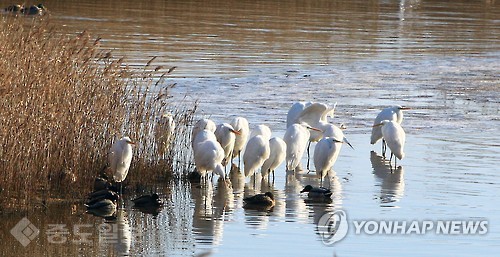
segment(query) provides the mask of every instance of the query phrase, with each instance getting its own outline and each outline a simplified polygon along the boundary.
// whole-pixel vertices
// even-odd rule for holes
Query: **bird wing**
[[[298,122],[304,122],[312,126],[315,126],[322,118],[325,115],[330,111],[331,111],[326,104],[318,103],[313,103],[304,109],[300,114],[296,120]]]

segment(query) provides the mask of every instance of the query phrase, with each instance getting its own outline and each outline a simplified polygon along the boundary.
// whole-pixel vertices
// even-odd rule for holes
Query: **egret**
[[[195,140],[197,133],[205,129],[215,133],[216,129],[216,125],[212,120],[208,119],[200,119],[194,126],[192,130],[192,133],[191,138],[193,146],[194,146],[193,141]]]
[[[296,120],[302,111],[308,106],[312,104],[312,102],[297,102],[292,105],[287,114],[287,128],[296,123]]]
[[[206,181],[206,174],[211,171],[216,174],[222,178],[226,177],[221,163],[224,158],[224,150],[217,141],[212,138],[198,143],[194,149],[194,155],[195,165],[197,170]]]
[[[132,145],[136,144],[128,137],[123,137],[112,145],[111,151],[109,155],[109,162],[111,173],[112,171],[114,181],[120,183],[125,180],[129,170],[133,154],[132,149]]]
[[[250,137],[251,138],[258,135],[261,135],[265,137],[269,140],[271,137],[272,133],[270,128],[266,125],[261,124],[256,127],[256,128],[252,130]]]
[[[308,124],[311,126],[318,128],[322,130],[329,125],[327,120],[328,116],[333,117],[334,111],[337,104],[336,102],[332,108],[329,105],[321,103],[312,103],[303,110],[296,119],[295,123],[299,123],[303,122]],[[318,142],[323,136],[322,132],[312,131],[310,133],[309,142],[307,148],[308,161],[307,162],[307,169],[309,169],[310,150],[310,146],[312,142]]]
[[[217,139],[213,131],[206,129],[204,129],[197,133],[197,134],[193,140],[192,142],[193,146],[193,152],[197,151],[196,150],[196,146],[200,143],[207,140],[212,140],[217,141]]]
[[[221,164],[225,167],[232,160],[231,156],[233,152],[235,141],[238,134],[239,137],[240,133],[241,132],[236,131],[230,124],[226,123],[221,123],[223,124],[218,125],[215,132],[216,139],[224,150],[224,158]]]
[[[176,126],[175,122],[171,113],[166,113],[159,118],[158,123],[155,130],[157,141],[158,139],[158,143],[160,146],[160,154],[165,154],[170,147],[170,146],[173,140],[174,135],[174,131]]]
[[[240,135],[236,137],[233,150],[233,159],[237,157],[239,157],[238,166],[240,166],[241,152],[245,147],[247,142],[250,131],[249,126],[249,124],[246,118],[241,117],[237,117],[232,120],[230,124],[232,125],[234,130],[239,131]]]
[[[265,160],[269,158],[270,154],[269,137],[262,135],[258,135],[250,138],[247,144],[243,155],[244,171],[246,177],[253,175],[257,169],[261,167]]]
[[[381,131],[384,139],[388,146],[391,151],[391,155],[389,161],[390,165],[394,155],[395,157],[395,168],[396,166],[396,158],[401,160],[405,156],[404,151],[404,146],[406,137],[405,132],[401,126],[397,121],[391,120],[384,120],[379,123],[373,126],[381,127]]]
[[[264,161],[263,165],[262,166],[262,176],[264,176],[268,174],[273,173],[273,182],[274,180],[274,171],[286,158],[286,148],[287,146],[284,140],[278,137],[274,137],[269,140],[270,151],[270,155],[268,159]]]
[[[342,129],[339,127],[333,124],[328,124],[328,125],[323,127],[323,133],[324,137],[331,137],[335,138],[340,139],[348,145],[353,149],[355,149],[353,147],[347,139],[344,134]],[[342,124],[341,127],[343,126]]]
[[[294,170],[298,167],[300,167],[300,160],[301,160],[308,143],[310,135],[309,130],[322,131],[309,125],[305,123],[299,124],[293,124],[287,129],[283,138],[287,145],[286,150],[286,170]]]
[[[399,106],[401,105],[397,105],[395,106],[389,107],[382,110],[376,117],[373,124],[370,144],[375,144],[378,140],[383,139],[382,144],[382,154],[385,158],[386,147],[386,143],[384,139],[382,134],[381,127],[375,125],[379,124],[384,120],[393,120],[400,124],[402,123],[403,119],[403,110],[408,110],[411,108]]]
[[[331,137],[325,137],[318,142],[315,147],[314,163],[317,177],[320,178],[322,184],[323,179],[333,167],[338,157],[343,142],[335,138]]]

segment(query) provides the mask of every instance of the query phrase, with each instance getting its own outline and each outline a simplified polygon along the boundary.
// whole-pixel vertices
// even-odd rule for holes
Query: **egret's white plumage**
[[[393,120],[400,124],[402,123],[403,119],[403,114],[402,110],[406,110],[410,108],[403,107],[399,105],[389,107],[382,110],[376,117],[373,124],[370,144],[374,144],[379,140],[383,138],[382,132],[380,126],[374,126],[378,124],[379,124],[384,120]]]
[[[230,123],[234,129],[240,133],[240,135],[236,137],[233,150],[233,159],[240,156],[241,152],[245,147],[247,142],[250,131],[249,126],[249,124],[246,118],[240,117],[236,117]]]
[[[165,154],[171,149],[171,145],[173,141],[174,137],[174,133],[176,126],[172,113],[167,113],[158,118],[158,123],[155,128],[155,134],[158,144],[158,150],[161,156]]]
[[[337,159],[341,149],[343,141],[337,139],[332,137],[325,137],[318,142],[315,147],[314,163],[317,177],[323,180],[323,179],[333,167]]]
[[[193,127],[191,136],[192,144],[195,139],[197,134],[201,131],[206,129],[212,132],[215,132],[216,130],[216,125],[212,120],[208,119],[200,119]]]
[[[198,144],[207,140],[217,141],[216,137],[213,131],[206,129],[199,131],[195,137],[192,142],[193,148],[193,152],[196,152],[197,145],[200,145]]]
[[[194,149],[194,158],[197,171],[203,176],[201,177],[206,177],[207,173],[211,171],[223,178],[225,177],[224,169],[221,163],[224,158],[224,150],[217,141],[212,138],[198,143]],[[207,130],[209,132],[205,134],[212,133]]]
[[[296,123],[306,123],[313,127],[320,128],[318,129],[323,129],[322,127],[329,125],[327,119],[330,115],[332,118],[335,108],[336,104],[332,107],[322,103],[312,103],[303,110],[296,119]],[[309,140],[312,142],[316,142],[323,138],[323,135],[321,131],[311,131]]]
[[[405,132],[401,126],[397,121],[391,120],[384,120],[377,126],[381,126],[382,135],[388,146],[391,151],[391,160],[393,154],[400,160],[405,157],[404,150],[405,139],[406,137]]]
[[[250,137],[251,138],[255,136],[259,135],[263,136],[269,140],[271,138],[272,132],[270,128],[266,125],[260,124],[262,125],[258,125],[255,129],[252,130]]]
[[[219,143],[224,150],[224,158],[222,162],[222,166],[228,165],[226,164],[230,162],[233,151],[236,138],[240,133],[233,128],[230,124],[226,123],[222,123],[217,126],[215,133],[216,138]]]
[[[126,177],[128,173],[130,166],[133,154],[132,147],[135,143],[128,137],[123,137],[112,145],[111,151],[108,157],[109,158],[109,162],[111,173],[112,171],[114,181],[118,182],[122,182]]]
[[[339,127],[333,124],[329,124],[326,126],[320,127],[322,128],[324,137],[330,137],[335,138],[339,140],[341,140],[346,143],[352,148],[354,149],[350,143],[345,136],[342,129]]]
[[[287,128],[296,123],[297,123],[296,120],[299,116],[302,111],[308,106],[312,104],[312,102],[297,102],[292,105],[287,114]]]
[[[273,171],[273,179],[274,177],[274,170],[285,160],[286,156],[286,144],[284,140],[278,137],[274,137],[269,140],[270,151],[270,155],[268,159],[263,163],[261,171],[262,175],[262,176],[266,176],[269,172]]]
[[[258,135],[250,138],[247,144],[243,155],[244,171],[246,177],[253,175],[257,169],[261,167],[265,160],[269,159],[270,153],[269,138],[264,135]]]
[[[285,133],[283,140],[285,141],[287,146],[286,151],[286,166],[287,170],[295,170],[300,164],[300,160],[301,160],[308,143],[310,135],[309,128],[315,130],[319,130],[314,128],[302,122],[301,124],[294,124],[289,127]]]

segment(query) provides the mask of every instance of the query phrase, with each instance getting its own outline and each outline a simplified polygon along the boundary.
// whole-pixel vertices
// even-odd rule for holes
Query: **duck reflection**
[[[334,171],[331,171],[326,177],[324,181],[325,188],[330,189],[332,195],[329,197],[310,197],[308,193],[303,193],[302,197],[306,198],[303,200],[306,205],[309,212],[309,218],[312,218],[314,224],[318,224],[319,221],[324,214],[334,212],[336,208],[340,207],[342,202],[342,198],[341,194],[342,192],[342,188],[340,180],[336,175]]]
[[[404,170],[402,166],[400,166],[395,169],[391,168],[389,163],[388,165],[385,159],[381,156],[377,155],[377,152],[371,151],[370,159],[372,164],[373,172],[377,180],[376,185],[380,185],[381,189],[378,197],[381,203],[381,206],[390,207],[397,207],[393,204],[398,201],[403,197],[405,185],[403,176]]]

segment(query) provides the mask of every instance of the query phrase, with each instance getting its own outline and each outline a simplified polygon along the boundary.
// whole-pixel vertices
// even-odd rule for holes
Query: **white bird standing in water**
[[[111,151],[108,157],[109,161],[110,169],[112,173],[114,181],[120,183],[126,179],[130,166],[133,154],[132,147],[135,143],[128,137],[123,137],[112,145]]]
[[[258,125],[259,130],[257,135],[250,138],[250,139],[247,143],[243,156],[244,170],[246,177],[251,176],[261,167],[265,160],[269,159],[270,153],[270,149],[269,142],[271,134],[271,130],[267,126],[263,125]]]
[[[283,138],[287,145],[286,150],[286,171],[295,171],[296,167],[300,169],[300,161],[302,158],[305,150],[307,146],[309,140],[310,134],[309,130],[322,131],[309,125],[305,123],[300,124],[294,124],[289,127],[285,133],[284,138]]]
[[[234,159],[239,156],[238,166],[240,166],[241,155],[241,151],[245,148],[248,138],[250,132],[249,125],[249,124],[246,118],[241,117],[237,117],[232,120],[230,124],[231,124],[234,130],[239,131],[240,135],[236,137],[234,145],[232,158]]]
[[[215,133],[216,138],[219,143],[224,150],[224,158],[221,165],[225,166],[230,162],[232,158],[231,156],[233,152],[236,137],[240,135],[240,132],[236,131],[230,124],[226,123],[222,123],[217,126]]]
[[[325,137],[318,142],[315,147],[314,162],[317,177],[319,178],[322,184],[324,178],[333,167],[339,155],[342,145],[343,141],[337,139],[333,137]]]
[[[391,164],[392,159],[393,155],[397,158],[401,160],[405,156],[404,151],[405,138],[406,138],[405,132],[401,126],[397,121],[391,120],[384,120],[377,124],[373,126],[381,127],[381,131],[384,139],[388,146],[391,151],[391,154],[389,162]],[[396,159],[395,160],[395,168],[396,166]]]
[[[386,144],[382,134],[381,127],[376,125],[381,123],[384,120],[389,120],[389,121],[393,120],[400,124],[402,123],[403,119],[403,110],[408,110],[411,108],[399,106],[401,105],[397,105],[395,106],[389,107],[382,110],[376,117],[373,124],[370,143],[373,145],[374,144],[381,139],[383,139],[382,144],[382,154],[385,158]]]
[[[202,178],[206,180],[207,173],[211,171],[223,178],[225,177],[224,168],[223,170],[222,162],[225,156],[224,154],[224,150],[216,139],[212,132],[208,130],[200,131],[196,139],[195,138],[196,144],[194,148],[194,158],[197,171],[201,174]],[[204,137],[206,140],[202,141]]]
[[[312,103],[304,109],[298,116],[295,121],[297,123],[306,123],[313,127],[318,128],[322,130],[326,129],[330,124],[327,119],[329,116],[333,117],[336,105],[336,102],[332,108],[329,105],[321,103]],[[310,132],[309,142],[307,146],[307,154],[308,158],[307,163],[307,169],[309,169],[310,151],[310,146],[312,142],[317,142],[324,137],[323,133],[318,131],[313,131]]]
[[[273,175],[273,182],[274,180],[274,171],[286,158],[286,144],[284,140],[278,137],[274,137],[269,140],[270,151],[270,155],[268,159],[264,161],[261,171],[263,177],[271,173],[272,171]]]

